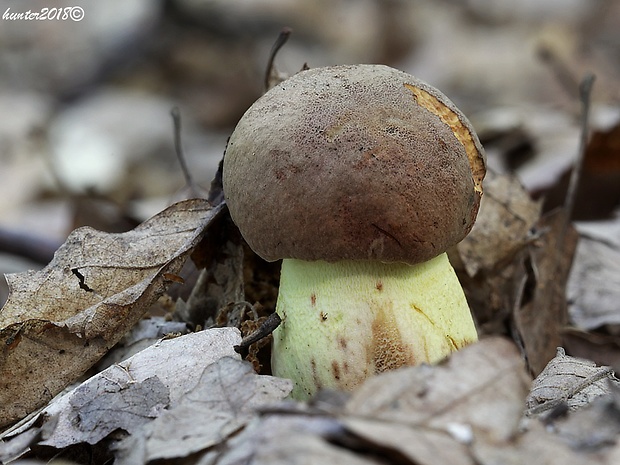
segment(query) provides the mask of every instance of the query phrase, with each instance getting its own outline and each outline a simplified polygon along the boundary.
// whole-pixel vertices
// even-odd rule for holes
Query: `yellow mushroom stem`
[[[340,261],[334,263],[288,259],[283,260],[277,310],[282,322],[273,334],[272,369],[274,375],[295,381],[293,397],[303,399],[310,397],[320,388],[330,388],[350,391],[371,375],[403,366],[438,362],[454,351],[477,340],[477,332],[461,286],[445,253],[423,263],[414,265],[361,260]]]

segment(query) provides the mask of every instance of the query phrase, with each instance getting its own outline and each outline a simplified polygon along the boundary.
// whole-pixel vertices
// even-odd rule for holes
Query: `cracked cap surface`
[[[468,120],[442,93],[409,74],[381,65],[354,65],[311,69],[299,73],[272,89],[256,101],[240,120],[228,143],[223,168],[224,194],[233,219],[251,248],[268,262],[283,258],[335,261],[346,259],[368,259],[390,262],[420,263],[442,253],[465,237],[473,226],[479,207],[485,170],[484,150]]]

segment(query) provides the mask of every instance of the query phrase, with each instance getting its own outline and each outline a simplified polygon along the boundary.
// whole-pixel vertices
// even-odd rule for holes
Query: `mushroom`
[[[232,217],[250,247],[267,262],[283,259],[276,311],[283,321],[273,334],[272,374],[295,380],[294,397],[307,398],[321,388],[351,390],[372,374],[407,365],[437,362],[459,348],[477,340],[477,332],[462,289],[445,251],[463,239],[472,228],[480,203],[485,166],[484,151],[470,123],[448,98],[433,87],[406,73],[381,65],[356,65],[319,68],[299,72],[258,99],[242,117],[229,140],[223,166],[224,194]]]

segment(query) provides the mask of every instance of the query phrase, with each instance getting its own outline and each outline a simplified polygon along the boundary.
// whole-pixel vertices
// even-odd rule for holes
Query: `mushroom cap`
[[[448,98],[432,87],[409,74],[381,65],[354,65],[310,69],[297,74],[273,88],[256,101],[242,117],[229,140],[223,164],[224,194],[232,217],[251,248],[265,260],[272,261],[283,258],[330,261],[368,259],[389,262],[420,263],[440,254],[465,237],[473,226],[479,207],[485,170],[484,151],[470,123]]]

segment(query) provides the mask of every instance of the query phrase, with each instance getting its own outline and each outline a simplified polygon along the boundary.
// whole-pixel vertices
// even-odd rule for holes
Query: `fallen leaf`
[[[406,427],[398,423],[388,423],[378,420],[348,418],[345,422],[348,431],[358,437],[359,447],[364,450],[374,450],[388,456],[406,457],[413,465],[433,465],[439,463],[448,463],[452,465],[472,465],[476,463],[470,454],[467,444],[461,443],[445,431],[422,427],[418,428]]]
[[[598,367],[593,361],[567,356],[563,348],[558,348],[556,355],[547,365],[534,381],[526,402],[528,409],[527,414],[532,416],[540,414],[549,410],[563,402],[567,404],[568,408],[574,410],[590,403],[597,397],[610,393],[611,387],[608,381],[612,380],[620,387],[620,381],[616,380],[610,367]]]
[[[193,388],[152,422],[145,426],[142,434],[134,434],[121,441],[117,446],[117,464],[144,463],[156,460],[183,457],[208,448],[221,442],[234,433],[238,431],[257,416],[256,409],[285,398],[292,389],[292,381],[269,376],[257,375],[250,364],[231,357],[224,357],[201,370],[201,376]]]
[[[276,405],[275,411],[263,411],[261,416],[256,418],[240,433],[225,439],[222,443],[203,454],[197,462],[201,465],[231,465],[245,463],[272,465],[276,464],[287,465],[291,464],[316,465],[333,464],[346,465],[361,465],[384,464],[385,460],[371,456],[363,451],[356,451],[348,449],[345,444],[338,444],[338,438],[347,439],[347,433],[334,414],[327,412],[310,412],[301,404]]]
[[[531,239],[530,231],[540,217],[541,209],[541,202],[533,201],[527,192],[515,177],[501,175],[489,170],[484,181],[484,193],[476,222],[469,235],[456,246],[465,269],[471,278],[481,271],[491,272],[510,262],[513,256],[527,244]]]
[[[515,177],[495,173],[490,171],[484,181],[484,193],[478,218],[470,234],[450,252],[450,259],[459,277],[476,320],[479,331],[482,335],[506,334],[525,273],[522,263],[521,253],[534,238],[533,229],[540,217],[541,203],[532,200],[529,194]]]
[[[601,463],[600,450],[573,450],[557,435],[547,430],[536,419],[526,424],[521,420],[524,408],[524,399],[529,387],[529,380],[522,360],[513,344],[501,338],[488,338],[452,354],[444,363],[437,366],[411,367],[380,375],[367,381],[352,396],[343,415],[338,417],[351,435],[346,444],[355,450],[364,450],[374,456],[393,457],[395,462],[422,465],[441,463],[493,465],[500,463],[546,463],[554,465]]]
[[[566,328],[563,334],[563,345],[569,353],[575,356],[591,360],[600,365],[607,365],[613,367],[616,372],[620,372],[620,336],[616,334],[607,334],[601,331],[583,331],[573,328]]]
[[[620,325],[620,220],[604,222],[580,223],[576,226],[580,233],[580,237],[573,266],[568,282],[567,292],[569,303],[569,313],[572,323],[580,329],[585,330],[590,330],[607,325]]]
[[[439,463],[492,465],[500,463],[547,463],[553,465],[602,463],[601,449],[570,448],[565,439],[547,429],[537,420],[522,421],[525,395],[530,387],[524,364],[513,344],[501,338],[489,338],[460,350],[440,365],[411,367],[382,374],[370,379],[352,394],[345,406],[314,401],[310,404],[288,403],[262,409],[262,415],[254,418],[243,430],[224,438],[200,455],[187,456],[186,462],[207,465],[294,463],[312,464],[335,463],[346,464],[389,463],[428,465]],[[139,456],[125,463],[145,463]],[[606,430],[612,435],[615,426]]]
[[[118,364],[113,365],[84,382],[71,391],[55,399],[35,418],[22,427],[4,433],[2,440],[12,438],[11,442],[24,435],[32,435],[32,431],[43,429],[42,439],[37,443],[59,449],[80,443],[96,444],[114,430],[120,429],[137,434],[142,426],[162,413],[163,408],[180,399],[194,389],[200,378],[202,372],[197,366],[205,367],[224,357],[238,357],[233,347],[242,340],[239,331],[233,327],[207,330],[161,341]]]
[[[67,385],[81,375],[100,358],[139,320],[147,309],[165,290],[169,282],[163,277],[167,273],[177,274],[191,251],[202,237],[211,220],[221,209],[221,205],[214,207],[206,201],[196,199],[175,204],[128,233],[106,234],[85,227],[74,231],[56,253],[52,262],[41,271],[7,275],[11,292],[7,302],[0,312],[0,422],[0,427],[16,421],[47,402]]]
[[[233,465],[250,462],[254,465],[322,465],[327,464],[350,465],[363,465],[386,464],[385,458],[373,457],[363,451],[352,451],[342,444],[335,445],[336,438],[345,436],[345,431],[337,419],[330,415],[312,415],[302,412],[295,413],[283,412],[281,413],[266,413],[252,421],[242,432],[225,440],[219,447],[210,449],[196,462],[201,465]]]
[[[530,371],[534,375],[538,375],[555,355],[557,349],[562,343],[562,333],[568,321],[566,294],[566,286],[578,238],[576,230],[569,224],[566,212],[561,209],[544,215],[535,227],[541,233],[539,238],[531,244],[522,258],[526,273],[516,301],[513,316],[519,341],[522,345]]]
[[[558,437],[574,450],[601,453],[617,442],[620,434],[620,411],[618,386],[611,389],[607,388],[607,393],[597,397],[589,404],[583,408],[561,419],[552,425]]]
[[[489,442],[481,442],[473,444],[472,448],[477,460],[478,465],[513,464],[577,465],[602,463],[601,457],[594,454],[587,454],[572,450],[559,438],[549,432],[540,422],[536,421],[528,425],[526,430],[514,438],[511,442],[504,444],[496,444]]]
[[[96,444],[118,428],[131,433],[138,432],[142,425],[159,414],[169,403],[168,389],[158,377],[153,376],[139,383],[130,379],[114,380],[103,378],[99,379],[97,383],[91,383],[78,387],[72,392],[69,402],[71,410],[71,422],[73,426],[73,441]]]
[[[620,204],[620,124],[615,124],[612,128],[594,130],[585,151],[582,171],[577,188],[572,219],[576,221],[596,220],[611,217]],[[568,168],[554,184],[540,194],[545,197],[545,210],[550,210],[564,203],[570,180],[572,166]]]
[[[496,337],[482,340],[454,353],[444,363],[437,366],[423,366],[407,368],[386,373],[369,379],[353,394],[346,407],[346,413],[355,417],[371,417],[373,421],[390,422],[414,434],[418,428],[426,428],[452,435],[455,425],[464,425],[471,429],[472,440],[478,440],[482,436],[498,441],[508,440],[517,430],[523,408],[523,401],[529,390],[530,380],[524,370],[524,364],[514,344],[502,338]],[[436,449],[440,448],[442,443],[436,443]]]
[[[60,448],[81,442],[96,443],[111,431],[114,425],[118,428],[125,429],[123,425],[130,422],[135,415],[131,410],[144,411],[143,403],[152,405],[148,410],[152,415],[144,415],[141,424],[160,415],[163,408],[176,403],[194,389],[200,378],[202,370],[223,357],[238,357],[233,348],[241,339],[239,332],[236,328],[221,328],[207,330],[161,341],[124,361],[110,367],[91,378],[69,393],[48,406],[43,413],[46,417],[57,421],[56,426],[40,444]],[[107,433],[102,435],[96,430],[102,430],[94,419],[102,408],[108,411],[103,420]],[[165,387],[167,402],[163,402],[161,386]],[[82,429],[81,425],[87,421],[93,428]],[[97,392],[110,393],[105,400]],[[133,394],[136,390],[143,395],[140,399]],[[135,432],[135,428],[125,430]],[[151,387],[157,388],[149,393]],[[94,416],[88,413],[94,411]]]
[[[41,433],[41,428],[32,428],[9,441],[0,441],[0,463],[8,463],[17,459],[27,451],[28,451],[30,446],[39,440]]]

